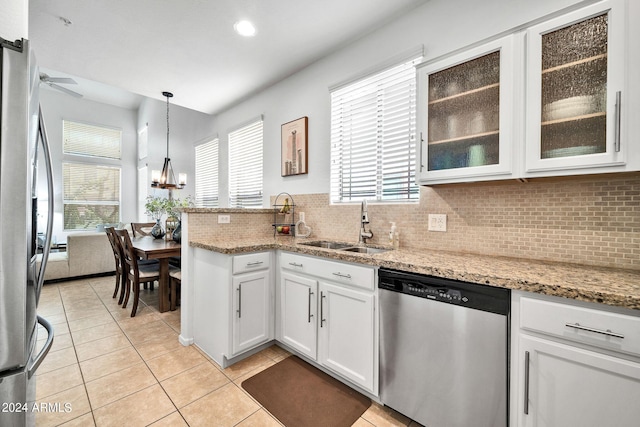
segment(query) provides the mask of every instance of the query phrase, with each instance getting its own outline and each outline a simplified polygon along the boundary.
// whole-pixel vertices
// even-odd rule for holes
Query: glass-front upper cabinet
[[[418,124],[421,136],[418,159],[417,175],[419,184],[432,184],[508,177],[512,170],[514,72],[513,35],[444,59],[421,64],[417,67],[418,87]]]
[[[622,123],[624,100],[624,31],[623,0],[604,1],[530,28],[527,32],[527,80],[526,129],[526,172],[535,175],[556,174],[560,168],[566,171],[583,168],[624,165],[626,148],[623,142]]]

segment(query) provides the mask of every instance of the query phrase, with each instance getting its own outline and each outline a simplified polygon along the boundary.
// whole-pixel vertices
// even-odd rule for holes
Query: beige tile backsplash
[[[400,234],[400,248],[429,249],[567,262],[599,266],[640,269],[640,174],[625,174],[538,180],[525,183],[508,182],[422,187],[419,204],[383,204],[369,203],[370,228],[375,233],[371,243],[386,244],[391,221],[396,221]],[[314,230],[309,239],[328,239],[356,242],[358,238],[360,204],[330,205],[328,194],[293,195],[296,214],[306,212],[306,223]],[[190,214],[190,228],[203,237],[215,236],[235,238],[266,237],[273,235],[273,215],[262,213],[250,214],[232,214],[231,224],[216,224],[215,214]],[[428,213],[447,214],[447,232],[427,231]]]

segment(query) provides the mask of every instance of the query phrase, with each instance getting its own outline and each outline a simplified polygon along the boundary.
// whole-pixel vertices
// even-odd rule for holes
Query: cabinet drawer
[[[243,255],[237,255],[233,257],[233,274],[244,273],[244,272],[255,271],[268,268],[270,267],[270,252],[262,252],[260,253],[254,253]]]
[[[631,316],[582,307],[528,298],[522,298],[520,302],[521,311],[520,320],[520,327],[523,329],[555,336],[609,350],[640,356],[640,317]]]
[[[333,261],[299,255],[286,252],[282,252],[280,256],[280,267],[291,270],[300,272],[329,280],[363,289],[374,290],[375,286],[375,272],[373,268]]]

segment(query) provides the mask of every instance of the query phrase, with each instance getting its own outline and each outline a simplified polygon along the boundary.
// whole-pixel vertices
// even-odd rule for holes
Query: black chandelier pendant
[[[166,156],[164,159],[163,167],[161,172],[156,170],[152,171],[152,181],[151,185],[153,188],[170,189],[182,189],[186,184],[186,174],[182,173],[178,175],[179,180],[176,180],[175,176],[169,155],[169,137],[170,133],[169,120],[169,99],[174,95],[170,92],[166,92],[166,91],[161,94],[166,97],[167,101],[166,115],[167,123],[167,129]]]

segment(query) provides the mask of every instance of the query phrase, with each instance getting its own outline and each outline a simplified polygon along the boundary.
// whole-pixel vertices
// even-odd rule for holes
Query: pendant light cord
[[[167,122],[167,152],[166,157],[169,158],[169,133],[170,135],[169,128],[169,96],[168,94],[166,98],[167,100],[166,118]]]

